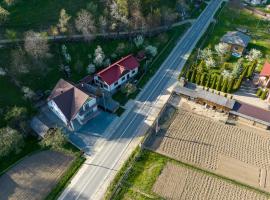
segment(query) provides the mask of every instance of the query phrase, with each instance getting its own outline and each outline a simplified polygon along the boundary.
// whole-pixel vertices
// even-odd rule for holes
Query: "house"
[[[48,102],[48,106],[53,113],[70,129],[74,130],[74,123],[78,122],[81,125],[85,124],[89,120],[94,117],[97,113],[97,107],[96,98],[93,96],[91,96],[77,87],[70,83],[62,79],[60,79],[51,93],[47,100]]]
[[[221,38],[221,42],[224,43],[228,44],[231,52],[233,56],[237,57],[241,57],[243,53],[248,45],[251,39],[250,36],[247,35],[239,31],[230,31]]]
[[[253,5],[262,5],[267,3],[267,0],[245,0],[245,2],[250,4]]]
[[[270,64],[267,60],[264,65],[262,70],[261,71],[259,75],[259,85],[265,89],[266,88],[270,89]],[[269,103],[270,101],[270,95],[268,95],[267,100]]]
[[[106,68],[99,72],[94,76],[94,83],[107,91],[112,92],[116,91],[119,88],[125,83],[135,76],[138,72],[139,64],[138,60],[132,55],[129,55],[112,64]]]

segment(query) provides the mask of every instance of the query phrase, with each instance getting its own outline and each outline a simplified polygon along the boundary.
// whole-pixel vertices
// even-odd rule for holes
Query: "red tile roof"
[[[101,79],[109,85],[110,85],[120,79],[123,74],[127,71],[129,71],[135,69],[139,67],[139,63],[136,58],[132,55],[129,55],[114,63],[108,67],[96,74],[101,78]]]
[[[266,61],[262,70],[260,74],[260,76],[270,76],[270,63],[269,63]]]

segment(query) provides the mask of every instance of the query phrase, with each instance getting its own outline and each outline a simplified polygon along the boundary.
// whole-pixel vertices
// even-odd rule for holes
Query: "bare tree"
[[[91,39],[96,31],[96,29],[94,19],[91,13],[86,10],[82,9],[77,15],[77,17],[75,21],[75,25],[77,30],[82,33],[85,37],[85,38],[89,38]]]
[[[38,33],[31,30],[31,31],[26,32],[25,37],[24,48],[27,53],[35,58],[41,58],[48,57],[49,55],[49,47],[46,35],[42,33]]]
[[[7,18],[9,15],[10,14],[7,10],[0,6],[0,23],[4,22],[8,19]]]

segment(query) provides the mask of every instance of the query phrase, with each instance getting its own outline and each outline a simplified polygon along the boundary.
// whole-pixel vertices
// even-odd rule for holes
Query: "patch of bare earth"
[[[73,161],[73,157],[59,152],[53,151],[47,150],[49,151],[43,151],[27,157],[20,162],[6,173],[0,177],[0,199],[17,200],[37,200],[44,199],[55,186],[63,174]]]
[[[256,130],[250,130],[224,124],[196,114],[183,110],[179,110],[168,130],[159,135],[153,135],[147,144],[147,148],[169,157],[201,168],[257,188],[265,191],[270,192],[270,134],[265,132],[256,132]]]
[[[166,199],[175,200],[233,200],[267,200],[267,197],[263,195],[247,189],[241,187],[226,181],[220,179],[194,170],[170,163],[168,163],[157,180],[153,187],[153,191]]]

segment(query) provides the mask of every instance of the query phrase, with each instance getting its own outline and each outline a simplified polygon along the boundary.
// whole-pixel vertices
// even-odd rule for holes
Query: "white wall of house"
[[[101,82],[102,82],[103,88],[108,91],[111,92],[113,91],[118,87],[122,85],[132,78],[133,77],[138,73],[138,68],[135,68],[135,69],[131,71],[123,76],[117,81],[113,83],[110,85],[109,85],[98,78],[98,76],[95,76],[94,79],[96,83]]]
[[[66,118],[59,108],[58,107],[56,103],[52,100],[51,99],[48,103],[49,108],[56,114],[59,119],[61,119],[61,121],[62,121],[67,125],[68,123]]]
[[[87,112],[83,112],[83,111],[87,111],[90,107],[92,109],[92,112],[96,112],[97,110],[97,105],[96,98],[92,98],[90,99],[85,103],[77,114],[75,118],[80,121],[84,120],[86,114],[90,112],[91,112],[91,111]],[[81,112],[82,110],[83,114],[81,114]]]

